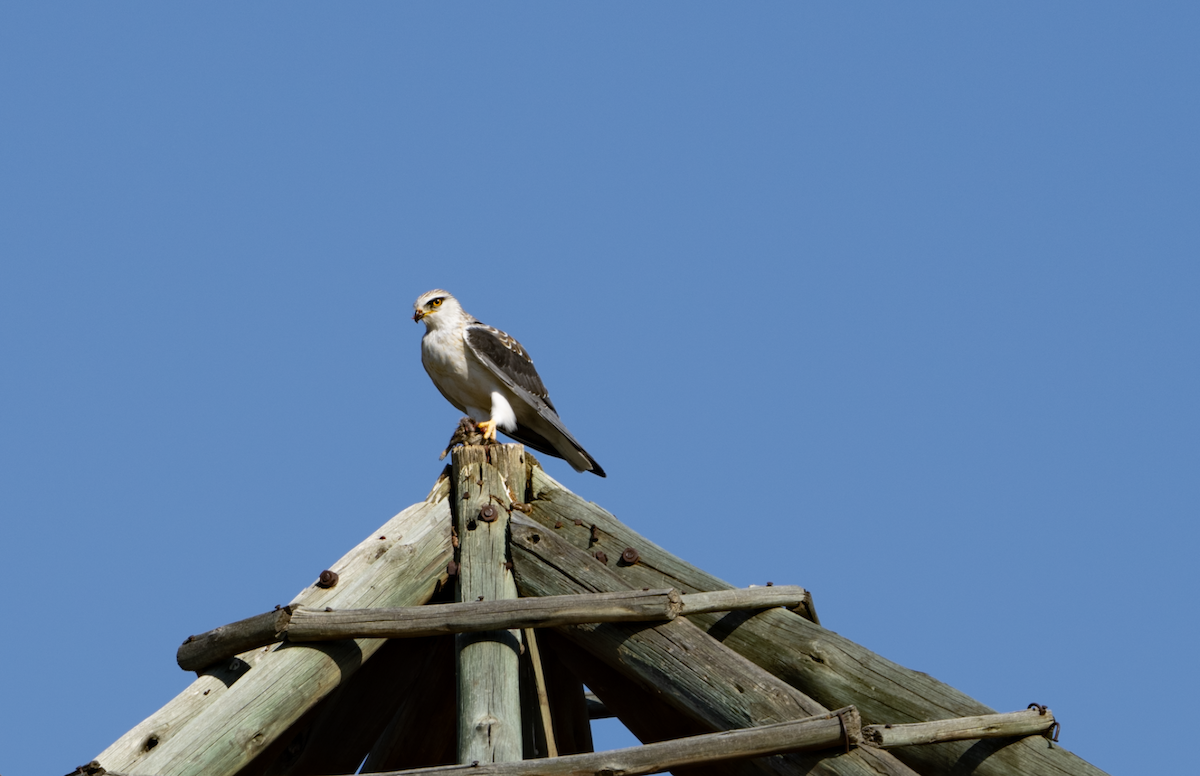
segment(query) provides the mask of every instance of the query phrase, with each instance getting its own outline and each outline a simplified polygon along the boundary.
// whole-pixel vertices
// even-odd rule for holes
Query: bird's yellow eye
[[[435,298],[429,303],[431,307],[436,308],[440,306],[443,302],[443,298]]]

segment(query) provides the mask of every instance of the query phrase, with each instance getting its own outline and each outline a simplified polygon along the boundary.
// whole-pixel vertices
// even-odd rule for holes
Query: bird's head
[[[432,330],[452,319],[456,320],[465,313],[456,299],[446,291],[441,289],[434,289],[421,295],[414,304],[414,311],[413,318],[414,322],[424,321],[428,329]]]

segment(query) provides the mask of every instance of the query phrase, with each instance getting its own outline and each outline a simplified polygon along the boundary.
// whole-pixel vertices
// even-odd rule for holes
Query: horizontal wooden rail
[[[376,637],[404,638],[480,631],[546,627],[591,622],[619,622],[669,620],[677,615],[681,607],[680,594],[674,588],[613,594],[560,596],[539,598],[523,598],[435,605],[397,609],[366,609],[327,611],[316,609],[299,609],[293,613],[286,634],[290,642],[320,641],[359,637],[350,634],[372,634]]]
[[[246,619],[188,639],[177,651],[177,663],[185,670],[199,670],[247,650],[280,641],[305,642],[358,638],[407,638],[456,633],[560,626],[585,623],[659,621],[673,620],[676,616],[725,611],[807,606],[811,598],[804,589],[796,586],[772,586],[683,594],[674,588],[540,597],[383,609],[356,609],[329,611],[314,608],[288,607]]]
[[[377,776],[447,776],[468,772],[476,776],[600,776],[617,773],[627,776],[656,773],[676,768],[795,752],[862,745],[877,748],[893,748],[967,740],[1048,735],[1057,724],[1052,712],[1042,706],[1016,712],[895,725],[863,725],[854,706],[794,721],[676,739],[618,750],[506,763],[443,766],[381,773]],[[87,769],[96,763],[79,768],[73,776],[101,772]],[[110,771],[108,776],[123,776]]]
[[[282,640],[295,607],[287,606],[226,625],[196,636],[191,636],[177,649],[177,662],[183,670],[200,671],[222,660],[226,660],[244,652]]]
[[[480,776],[601,776],[616,774],[623,776],[641,776],[687,766],[701,765],[801,751],[813,751],[837,747],[848,747],[859,742],[861,725],[859,715],[852,706],[826,714],[787,722],[689,737],[628,748],[559,757],[506,762],[442,766],[380,773],[376,776],[453,776],[457,774]],[[126,776],[120,773],[108,772],[108,776]]]
[[[879,748],[888,748],[989,738],[1021,737],[1046,733],[1057,724],[1052,713],[1043,707],[1009,713],[937,720],[928,722],[888,725],[869,725],[863,727],[863,744]]]

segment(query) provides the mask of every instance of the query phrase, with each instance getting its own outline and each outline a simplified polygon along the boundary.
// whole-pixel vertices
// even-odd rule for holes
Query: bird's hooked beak
[[[412,318],[414,322],[419,322],[428,314],[424,311],[420,310],[416,310],[413,315]]]

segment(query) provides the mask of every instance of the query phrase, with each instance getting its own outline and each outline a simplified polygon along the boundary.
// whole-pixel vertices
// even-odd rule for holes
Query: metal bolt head
[[[627,564],[633,565],[639,560],[640,556],[639,552],[634,547],[628,547],[621,553],[621,559]]]
[[[480,509],[479,516],[481,520],[488,523],[493,522],[497,519],[498,513],[495,507],[491,504],[486,504]]]
[[[330,570],[325,570],[320,573],[317,585],[318,587],[326,589],[334,587],[337,583],[339,578],[337,573]]]

